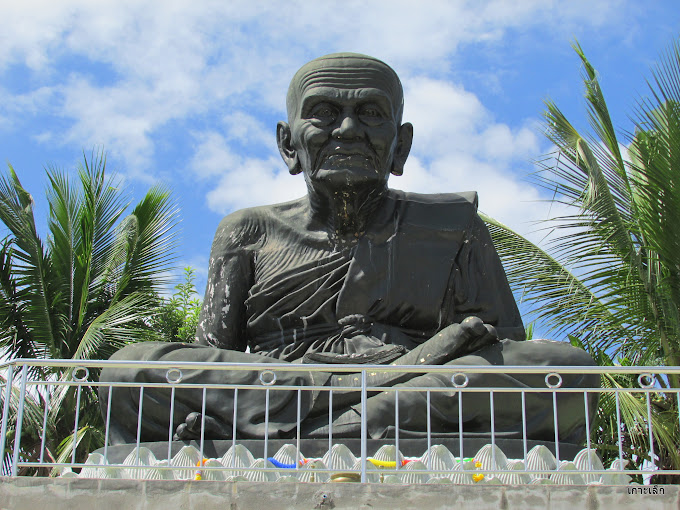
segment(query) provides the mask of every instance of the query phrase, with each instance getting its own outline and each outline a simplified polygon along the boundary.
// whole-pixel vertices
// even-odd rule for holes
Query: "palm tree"
[[[638,101],[634,133],[623,135],[627,148],[618,140],[595,70],[578,44],[573,45],[583,65],[588,118],[594,135],[582,136],[552,101],[546,101],[545,121],[546,135],[557,149],[537,163],[540,170],[533,176],[536,183],[554,194],[552,201],[569,213],[546,221],[552,238],[544,250],[492,219],[486,218],[513,288],[533,310],[534,317],[555,335],[567,335],[573,344],[585,347],[600,364],[680,366],[680,158],[680,45],[675,43],[652,72],[649,97]],[[680,467],[677,394],[668,390],[680,389],[680,379],[675,375],[656,379],[660,390],[652,402],[656,464],[674,470]],[[639,425],[647,416],[642,395],[621,401],[627,457],[639,466],[651,458],[649,441]],[[602,448],[615,448],[618,433],[612,395],[603,392],[596,428]],[[603,387],[631,387],[635,383],[630,377],[605,377]]]
[[[0,243],[0,355],[4,358],[69,359],[76,360],[105,359],[128,342],[151,338],[149,317],[157,304],[158,293],[172,262],[175,243],[176,208],[166,189],[153,187],[128,215],[124,216],[128,204],[117,180],[106,174],[106,160],[103,153],[93,153],[78,169],[77,185],[66,173],[51,169],[47,169],[48,235],[45,241],[38,234],[33,213],[33,198],[23,187],[11,165],[7,176],[0,177],[0,219],[10,233]],[[63,458],[75,445],[71,442],[74,426],[78,429],[77,440],[86,452],[103,444],[96,391],[84,387],[77,410],[76,392],[65,387],[52,386],[50,391],[39,392],[30,396],[27,409],[49,407],[47,455]],[[26,415],[30,425],[22,430],[22,452],[29,456],[35,451],[43,421],[30,412]],[[35,375],[46,381],[71,379],[71,371],[59,368],[35,369]],[[97,381],[97,373],[91,370],[88,380]],[[73,423],[77,412],[79,424]]]

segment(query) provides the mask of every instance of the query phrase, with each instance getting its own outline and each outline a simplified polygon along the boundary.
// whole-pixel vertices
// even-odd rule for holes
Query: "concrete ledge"
[[[612,508],[638,510],[680,510],[680,486],[656,486],[666,494],[630,494],[627,486],[554,486],[540,485],[528,486],[404,485],[341,483],[263,483],[257,482],[157,481],[73,479],[58,479],[23,477],[16,478],[0,477],[0,510],[192,510],[225,510],[352,509],[433,509],[459,509],[586,510],[603,510]]]

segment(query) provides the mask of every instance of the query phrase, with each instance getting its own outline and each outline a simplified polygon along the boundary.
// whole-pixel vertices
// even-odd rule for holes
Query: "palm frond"
[[[114,301],[127,294],[143,289],[150,289],[154,291],[160,291],[163,285],[167,283],[171,265],[174,260],[174,249],[176,241],[177,208],[171,199],[168,191],[160,187],[153,187],[127,218],[123,220],[124,228],[117,233],[127,242],[125,263],[122,267]],[[109,263],[116,260],[110,258]]]
[[[144,337],[150,338],[151,334],[143,322],[149,319],[149,313],[155,301],[148,293],[137,292],[129,295],[113,303],[96,318],[92,321],[82,337],[73,355],[73,360],[103,359],[107,358],[117,350],[125,345],[139,340]]]
[[[86,425],[76,430],[75,434],[68,435],[58,446],[56,463],[62,464],[71,462],[74,456],[74,450],[76,453],[76,462],[82,462],[85,454],[91,452],[104,445],[104,435],[100,429]],[[51,473],[51,476],[57,476],[62,473],[62,468],[54,468]]]
[[[27,289],[25,309],[23,319],[32,332],[33,341],[44,345],[53,356],[58,357],[59,347],[63,341],[59,326],[61,320],[60,311],[53,306],[60,301],[58,289],[52,284],[52,261],[48,250],[46,251],[36,229],[33,213],[33,198],[22,186],[13,168],[9,165],[9,178],[4,176],[0,177],[0,219],[8,228],[13,238],[13,256],[16,262],[12,267],[18,278],[17,284]]]
[[[530,317],[558,335],[577,332],[579,337],[606,348],[611,347],[612,339],[623,337],[626,333],[610,310],[589,287],[557,260],[545,251],[501,223],[483,214],[480,214],[489,228],[495,246],[501,259],[511,286],[518,296],[534,305]]]
[[[51,185],[47,188],[47,196],[49,208],[48,228],[50,233],[48,240],[48,246],[53,268],[53,285],[59,289],[59,293],[62,298],[59,303],[64,319],[64,344],[67,345],[74,331],[73,325],[75,284],[75,280],[77,273],[76,264],[79,259],[76,250],[76,233],[78,226],[78,212],[82,206],[82,196],[71,186],[67,175],[53,170],[47,170],[47,176]]]
[[[0,351],[4,352],[11,358],[42,358],[44,353],[40,345],[34,342],[31,331],[26,327],[23,316],[27,298],[26,291],[19,286],[13,269],[14,265],[12,247],[14,242],[11,237],[7,237],[0,242]]]
[[[115,179],[106,175],[106,160],[102,152],[92,154],[90,161],[84,157],[84,164],[79,167],[79,177],[83,195],[82,207],[78,208],[78,228],[76,232],[76,243],[77,263],[74,302],[77,312],[74,326],[78,337],[82,335],[90,320],[100,314],[101,302],[111,298],[101,294],[104,290],[99,285],[101,274],[105,267],[115,234],[114,225],[122,215],[127,205],[122,198]]]

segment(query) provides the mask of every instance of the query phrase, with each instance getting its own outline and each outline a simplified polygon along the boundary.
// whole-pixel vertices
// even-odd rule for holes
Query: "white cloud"
[[[207,178],[224,174],[230,171],[237,169],[240,162],[240,158],[232,152],[223,136],[216,132],[203,132],[199,133],[194,133],[194,139],[200,140],[189,167],[201,178]]]
[[[34,114],[44,109],[48,108],[50,103],[54,96],[53,90],[49,87],[44,86],[25,93],[13,94],[4,89],[0,88],[0,113],[5,112],[8,118],[18,118],[23,114]]]
[[[419,192],[454,192],[475,190],[479,192],[481,210],[525,234],[533,228],[528,223],[545,216],[545,205],[536,203],[541,197],[536,188],[518,180],[516,176],[526,174],[530,158],[540,152],[539,141],[529,122],[517,129],[496,121],[476,95],[453,83],[418,76],[406,82],[404,119],[414,124],[414,140],[413,153],[407,162],[403,177],[392,178],[391,185],[400,189]]]
[[[239,168],[224,175],[220,180],[216,188],[207,194],[207,202],[210,209],[223,214],[229,211],[256,205],[264,205],[292,200],[303,196],[306,192],[302,175],[291,176],[279,161],[273,158],[265,160],[254,158],[244,158]]]
[[[408,1],[344,2],[342,10],[329,3],[300,1],[277,5],[249,0],[238,2],[203,1],[190,3],[179,0],[140,2],[132,0],[69,0],[53,1],[25,0],[21,2],[3,2],[0,13],[4,28],[0,33],[0,72],[12,65],[25,65],[34,71],[34,82],[48,84],[51,92],[59,95],[63,107],[57,114],[73,122],[63,135],[63,141],[82,147],[96,142],[128,159],[129,167],[148,167],[153,156],[157,131],[169,122],[200,116],[216,110],[228,111],[243,104],[258,104],[258,109],[283,113],[284,92],[292,71],[311,56],[331,51],[348,50],[377,54],[392,64],[404,77],[427,69],[436,73],[446,69],[460,44],[501,40],[509,28],[542,27],[546,32],[563,31],[578,24],[596,26],[618,15],[621,2],[546,2],[542,0],[524,1],[516,5],[501,1],[481,2],[430,2],[427,7]],[[76,61],[95,63],[110,82],[95,84]],[[62,65],[71,66],[68,76],[61,76]]]
[[[223,120],[226,127],[226,134],[228,138],[239,141],[242,144],[248,146],[258,145],[276,151],[275,130],[272,126],[271,130],[254,116],[242,111],[235,111],[224,116]]]
[[[431,1],[426,6],[410,1],[344,2],[341,10],[334,4],[301,0],[278,4],[253,0],[188,2],[177,0],[142,2],[131,0],[28,0],[1,3],[0,74],[17,65],[30,68],[30,90],[19,93],[0,92],[0,124],[10,127],[16,119],[47,110],[61,120],[58,131],[42,128],[33,134],[34,139],[83,147],[101,145],[135,171],[128,176],[145,179],[153,177],[157,146],[162,128],[173,123],[186,133],[201,131],[189,167],[212,188],[205,197],[211,210],[222,213],[234,208],[291,199],[306,192],[301,177],[291,178],[275,151],[274,126],[264,125],[261,117],[284,116],[285,89],[294,70],[313,56],[334,51],[355,51],[377,55],[395,67],[406,87],[406,119],[415,125],[414,149],[402,179],[393,179],[393,187],[426,192],[478,189],[483,210],[512,225],[527,217],[527,201],[538,199],[538,192],[516,180],[512,175],[526,173],[529,158],[539,153],[538,139],[529,125],[509,125],[497,121],[475,94],[441,77],[450,76],[459,48],[475,44],[512,44],[507,34],[538,30],[548,35],[571,34],[574,28],[610,26],[627,12],[623,0],[558,2],[545,0],[503,1]]]
[[[539,150],[536,135],[526,125],[514,130],[507,125],[494,122],[493,116],[482,104],[476,95],[453,83],[424,77],[415,77],[405,83],[405,106],[404,119],[414,124],[414,143],[413,152],[425,158],[432,158],[457,152],[476,154],[486,160],[508,160],[525,158]]]
[[[246,157],[236,154],[222,135],[213,132],[194,135],[201,140],[194,154],[190,167],[198,176],[207,179],[218,178],[217,183],[206,195],[207,204],[210,209],[223,215],[231,210],[292,200],[305,194],[306,190],[302,175],[291,176],[278,155],[266,158]]]

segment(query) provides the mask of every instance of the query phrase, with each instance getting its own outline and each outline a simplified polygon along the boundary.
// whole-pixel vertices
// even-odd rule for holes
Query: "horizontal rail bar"
[[[680,367],[640,366],[623,366],[601,367],[568,366],[466,365],[410,365],[320,364],[266,363],[224,363],[147,361],[75,360],[44,360],[20,358],[2,363],[0,367],[22,366],[77,368],[81,367],[102,368],[168,368],[230,371],[234,370],[243,371],[268,370],[290,372],[300,372],[304,371],[336,373],[338,372],[357,373],[365,370],[380,373],[441,373],[459,372],[470,373],[496,373],[547,374],[553,372],[564,374],[581,374],[585,373],[596,374],[680,374]]]
[[[252,384],[224,384],[178,383],[129,382],[63,381],[44,381],[28,380],[26,385],[31,386],[107,387],[122,388],[126,387],[138,389],[140,387],[150,388],[215,389],[231,390],[235,389],[262,390],[270,389],[280,391],[301,389],[305,391],[360,391],[361,387],[351,386],[329,386],[307,385],[303,386],[289,385],[274,385],[268,386]],[[605,388],[599,387],[586,387],[578,388],[560,387],[556,388],[548,387],[526,387],[522,388],[499,386],[491,386],[475,387],[471,386],[461,387],[452,386],[444,387],[425,386],[419,387],[367,386],[366,390],[370,392],[421,392],[425,391],[442,392],[488,393],[490,391],[505,393],[521,393],[525,392],[536,393],[581,393],[585,392],[606,393],[657,393],[680,394],[680,388],[669,389],[657,387],[642,388],[638,387]]]

